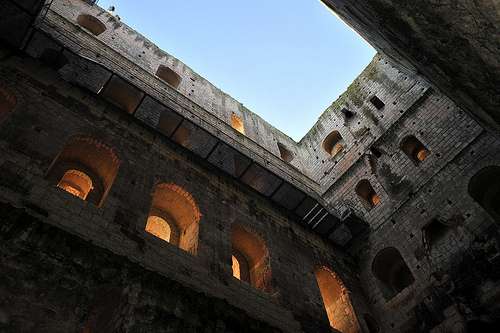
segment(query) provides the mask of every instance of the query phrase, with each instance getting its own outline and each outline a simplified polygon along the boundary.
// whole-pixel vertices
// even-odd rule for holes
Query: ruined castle
[[[218,88],[90,0],[0,0],[0,332],[85,332],[340,332],[344,333],[405,332],[498,332],[500,322],[500,6],[496,0],[473,1],[327,0],[322,1],[377,49],[378,53],[342,96],[331,104],[301,141],[297,143]]]

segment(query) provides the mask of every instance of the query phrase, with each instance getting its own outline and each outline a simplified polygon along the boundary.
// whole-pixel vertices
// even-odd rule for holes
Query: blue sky
[[[181,60],[198,73],[298,142],[310,129],[320,115],[348,86],[371,60],[375,52],[365,41],[333,14],[318,0],[218,0],[214,1],[198,0],[100,0],[97,4],[106,9],[113,4],[124,22],[144,35],[164,50]]]

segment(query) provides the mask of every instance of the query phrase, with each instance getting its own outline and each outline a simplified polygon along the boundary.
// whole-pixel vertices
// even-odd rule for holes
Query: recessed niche
[[[406,136],[402,141],[400,146],[403,151],[411,160],[417,164],[425,160],[428,156],[430,152],[415,136]]]
[[[179,86],[182,80],[181,76],[174,71],[170,68],[166,66],[162,65],[160,65],[157,70],[156,75],[158,77],[173,87],[177,89]]]
[[[89,31],[94,35],[97,36],[101,34],[105,31],[106,31],[106,25],[94,16],[87,14],[82,14],[77,17],[77,23],[84,28]]]
[[[378,110],[382,110],[385,106],[385,103],[376,96],[374,95],[370,100],[371,104],[377,108]]]
[[[322,144],[322,146],[325,152],[329,154],[330,156],[334,157],[344,149],[343,143],[343,139],[339,131],[333,131],[325,138]]]
[[[278,142],[277,145],[280,153],[281,159],[287,162],[291,162],[294,158],[294,156],[292,152],[282,144]]]

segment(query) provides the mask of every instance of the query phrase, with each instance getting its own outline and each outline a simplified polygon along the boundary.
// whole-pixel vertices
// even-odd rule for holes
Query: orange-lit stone
[[[325,267],[322,267],[316,270],[315,274],[325,309],[331,326],[341,332],[346,333],[359,333],[360,331],[359,324],[351,304],[349,297],[349,293],[340,279],[335,273]]]
[[[240,279],[240,266],[239,262],[235,256],[233,254],[232,259],[232,268],[233,276],[238,279]]]
[[[80,171],[76,170],[69,170],[65,172],[62,178],[59,182],[57,186],[62,189],[71,194],[84,200],[86,199],[88,194],[92,190],[93,186],[91,178],[86,174]]]
[[[149,233],[167,242],[170,242],[171,233],[171,229],[169,224],[164,219],[157,216],[150,216],[147,221],[146,227],[145,230]]]
[[[375,206],[379,204],[381,200],[379,195],[377,194],[373,194],[371,198],[371,199],[373,206]]]
[[[417,159],[420,161],[424,161],[427,157],[427,150],[425,149],[421,149],[416,155]]]
[[[231,126],[236,130],[242,134],[245,134],[245,131],[243,122],[241,118],[234,114],[232,114],[231,117]]]

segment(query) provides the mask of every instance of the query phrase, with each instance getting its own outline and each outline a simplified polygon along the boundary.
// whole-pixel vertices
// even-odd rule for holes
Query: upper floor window
[[[240,117],[233,113],[232,112],[231,119],[231,126],[237,131],[242,134],[245,134],[245,130],[243,121]]]
[[[406,155],[415,163],[419,163],[423,161],[427,158],[429,154],[429,150],[414,136],[407,136],[402,140],[401,144],[401,148]]]
[[[106,31],[106,27],[105,24],[100,21],[100,20],[93,16],[88,14],[82,14],[77,17],[77,22],[78,24],[86,29],[96,36],[97,36]]]
[[[377,108],[379,110],[383,109],[385,107],[385,103],[381,100],[375,95],[370,99],[371,104]]]
[[[293,153],[289,150],[282,144],[278,142],[277,145],[280,153],[281,159],[287,162],[291,162],[294,158],[294,157]]]
[[[368,180],[364,179],[357,184],[355,190],[357,194],[363,201],[366,204],[371,208],[374,207],[379,204],[381,200],[379,195],[377,194]]]
[[[343,143],[343,139],[341,135],[338,131],[333,131],[325,138],[322,145],[324,150],[333,157],[343,150],[344,147],[342,143]]]
[[[157,70],[156,75],[157,76],[161,79],[166,82],[173,87],[177,89],[179,86],[182,80],[181,76],[174,71],[170,68],[166,66],[162,65],[160,65]]]

